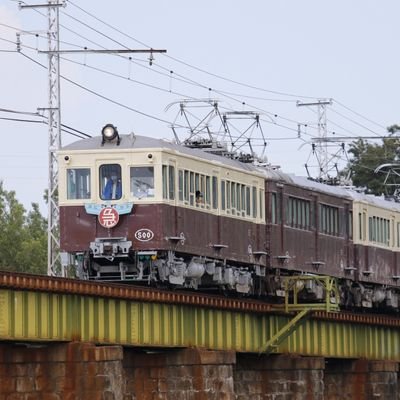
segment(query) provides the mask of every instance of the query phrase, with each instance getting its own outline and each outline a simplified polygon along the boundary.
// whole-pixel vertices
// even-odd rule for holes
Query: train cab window
[[[100,198],[103,200],[119,200],[122,196],[121,171],[121,166],[118,164],[104,164],[100,166],[99,173],[99,178]]]
[[[146,166],[144,167],[130,167],[130,190],[132,195],[140,199],[150,197],[154,197],[154,168]]]
[[[74,168],[72,169],[67,169],[67,199],[71,200],[80,199],[90,199],[90,168]]]

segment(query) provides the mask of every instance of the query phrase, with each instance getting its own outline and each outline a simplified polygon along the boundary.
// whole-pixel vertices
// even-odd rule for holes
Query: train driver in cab
[[[121,198],[122,194],[122,190],[121,179],[116,173],[112,173],[112,174],[108,179],[103,191],[103,196],[101,197],[105,200],[117,200]]]

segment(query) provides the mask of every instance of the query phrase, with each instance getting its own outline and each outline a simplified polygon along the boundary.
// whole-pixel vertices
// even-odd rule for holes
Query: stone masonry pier
[[[325,359],[321,357],[301,357],[290,355],[260,355],[240,353],[229,351],[210,351],[192,348],[188,349],[148,350],[115,346],[96,346],[90,343],[74,342],[70,343],[24,344],[1,342],[0,347],[0,400],[197,400],[248,400],[308,400],[361,399],[400,400],[399,381],[399,363],[391,361],[377,361],[342,359]]]

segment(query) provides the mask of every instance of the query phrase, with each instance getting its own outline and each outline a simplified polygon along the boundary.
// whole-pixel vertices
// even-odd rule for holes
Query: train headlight
[[[120,140],[119,135],[117,129],[114,125],[110,124],[106,124],[102,129],[102,144],[104,144],[107,140],[108,142],[112,141],[117,138],[117,144],[119,145]]]

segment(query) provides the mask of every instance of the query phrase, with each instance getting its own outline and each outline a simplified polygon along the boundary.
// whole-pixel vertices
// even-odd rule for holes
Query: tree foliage
[[[370,143],[362,139],[359,139],[351,144],[349,151],[351,155],[350,161],[345,170],[344,173],[350,170],[353,183],[356,187],[366,188],[366,192],[377,195],[386,194],[393,194],[394,186],[390,187],[384,185],[386,175],[382,173],[376,173],[374,172],[377,167],[383,164],[395,162],[398,158],[398,150],[400,146],[400,139],[394,135],[393,138],[383,138],[381,144],[375,143]],[[393,134],[400,130],[400,125],[394,125],[388,128],[388,132]]]
[[[46,273],[47,257],[47,222],[40,213],[38,204],[32,202],[32,210],[27,213],[22,204],[18,202],[14,191],[7,191],[3,188],[3,184],[0,180],[0,269],[14,271],[42,274]]]

